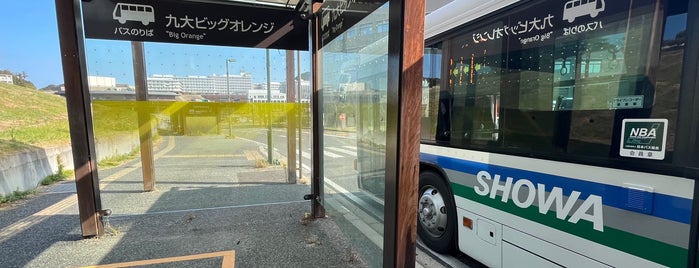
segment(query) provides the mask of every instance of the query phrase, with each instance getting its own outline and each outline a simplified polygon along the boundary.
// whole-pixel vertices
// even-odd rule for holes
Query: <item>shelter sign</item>
[[[389,1],[387,0],[325,0],[321,7],[320,22],[320,46],[321,48],[369,15],[374,11]]]
[[[290,9],[255,7],[231,4],[194,2],[181,0],[98,0],[86,1],[82,0],[85,34],[86,38],[137,41],[216,45],[294,50],[309,50],[309,42],[308,21],[302,20],[299,13]]]

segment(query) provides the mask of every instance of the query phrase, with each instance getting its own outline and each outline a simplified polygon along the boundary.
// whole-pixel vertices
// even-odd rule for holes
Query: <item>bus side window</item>
[[[443,95],[449,92],[443,92],[441,85],[442,81],[441,76],[442,53],[441,44],[437,44],[430,46],[426,46],[425,49],[423,64],[423,83],[422,102],[421,125],[421,139],[429,141],[449,141],[449,136],[450,126],[449,121],[444,119],[449,117],[451,113],[450,98]]]

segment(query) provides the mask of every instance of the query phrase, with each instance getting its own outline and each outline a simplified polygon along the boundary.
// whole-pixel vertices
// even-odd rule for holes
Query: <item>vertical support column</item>
[[[287,112],[287,165],[288,175],[287,179],[289,184],[295,184],[297,180],[296,171],[297,171],[296,154],[295,150],[296,148],[296,133],[295,129],[296,125],[296,112],[298,108],[295,104],[295,98],[294,67],[294,53],[290,50],[286,50],[286,80],[287,87],[286,91],[287,97],[287,107],[292,107],[292,109]],[[303,153],[300,150],[299,153]]]
[[[149,192],[155,190],[155,180],[153,155],[152,128],[152,122],[148,104],[146,102],[148,99],[148,92],[146,80],[146,76],[144,52],[143,43],[138,41],[131,41],[135,84],[135,94],[136,94],[139,131],[140,148],[144,191]]]
[[[87,81],[87,75],[84,48],[84,37],[82,33],[82,20],[79,0],[55,0],[64,79],[68,117],[70,129],[72,150],[73,155],[76,187],[82,236],[87,237],[101,236],[104,232],[99,213],[101,205],[96,159],[89,89]]]
[[[312,91],[311,98],[312,128],[311,126],[312,140],[312,145],[311,182],[312,194],[315,198],[312,199],[312,217],[317,218],[325,218],[326,212],[323,203],[324,198],[323,169],[323,156],[320,150],[323,146],[322,131],[322,99],[320,96],[320,87],[318,79],[319,75],[317,72],[322,69],[322,60],[320,59],[319,48],[320,37],[318,33],[319,17],[315,16],[311,21],[311,36],[312,42],[311,46],[312,56],[312,80],[311,87]],[[316,14],[320,8],[320,4],[313,3],[313,13]]]
[[[268,162],[270,165],[273,164],[274,157],[272,127],[272,118],[273,106],[271,98],[271,82],[270,78],[271,74],[270,75],[271,70],[270,61],[270,52],[268,47],[266,50],[266,69],[267,91],[267,103],[266,105],[267,109],[266,113],[267,133],[267,142]]]
[[[297,119],[298,138],[297,141],[299,154],[298,158],[298,162],[299,178],[303,177],[303,159],[302,155],[303,151],[302,143],[303,139],[303,135],[302,131],[303,127],[303,110],[301,109],[302,105],[302,99],[303,97],[301,79],[301,62],[300,51],[297,51],[297,57],[296,55],[297,65],[297,77],[298,77],[296,90],[297,88]]]
[[[384,241],[384,267],[415,267],[418,190],[419,179],[419,159],[421,92],[424,46],[424,28],[425,0],[390,0],[389,9],[389,53],[387,130],[385,222]]]

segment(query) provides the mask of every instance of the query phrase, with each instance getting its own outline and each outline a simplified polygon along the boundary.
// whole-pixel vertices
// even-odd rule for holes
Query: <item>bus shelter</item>
[[[284,183],[295,185],[303,179],[303,169],[309,167],[310,184],[306,194],[297,198],[308,203],[311,218],[346,216],[347,206],[340,205],[344,199],[365,211],[356,215],[381,241],[374,241],[381,255],[371,262],[382,263],[384,267],[405,267],[415,265],[420,106],[422,74],[423,20],[408,20],[425,16],[425,0],[382,0],[382,1],[324,0],[195,1],[194,0],[56,0],[60,40],[82,237],[102,236],[105,233],[105,221],[116,210],[106,204],[102,189],[120,172],[108,172],[100,178],[99,154],[105,154],[96,139],[134,140],[134,151],[141,171],[140,192],[153,192],[167,185],[156,169],[176,169],[178,164],[159,166],[159,159],[173,160],[189,156],[188,169],[223,176],[225,170],[242,164],[279,165],[284,170],[274,174],[272,169],[262,177],[283,174]],[[180,47],[159,47],[161,44],[180,44],[176,46],[245,47],[265,50],[266,82],[255,88],[248,73],[242,71],[245,53],[235,57],[217,55],[215,52],[192,53]],[[175,67],[186,65],[191,69],[204,68],[198,59],[213,57],[225,75],[200,76],[149,75],[149,71],[170,64]],[[214,160],[200,160],[175,146],[173,141],[182,137],[224,137],[188,143],[189,149],[210,150],[209,157],[227,159],[225,165],[210,165]],[[95,70],[121,64],[129,67],[134,87],[121,87]],[[246,135],[241,130],[262,129],[263,134],[250,134],[262,150],[233,147],[227,155],[212,151]],[[270,70],[285,65],[284,90],[273,91]],[[300,137],[309,135],[310,163],[303,165],[304,156]],[[275,131],[284,133],[286,148],[276,147]],[[285,50],[284,61],[275,61],[269,50]],[[308,55],[310,74],[302,74],[302,54]],[[99,40],[119,41],[120,48],[102,45]],[[238,81],[249,83],[250,91],[237,91]],[[234,185],[251,183],[238,173]],[[354,156],[353,160],[333,160],[342,153]],[[168,62],[166,59],[186,57],[190,62]],[[241,68],[239,74],[231,75],[231,66]],[[302,80],[308,81],[308,93],[304,92]],[[126,136],[112,135],[122,129]],[[205,198],[216,199],[215,193]]]

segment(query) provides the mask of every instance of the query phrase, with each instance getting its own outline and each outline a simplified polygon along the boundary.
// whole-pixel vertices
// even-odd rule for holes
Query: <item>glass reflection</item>
[[[321,59],[320,78],[321,84],[323,140],[325,188],[325,205],[328,215],[332,217],[353,245],[359,257],[366,265],[380,267],[382,262],[383,231],[385,179],[386,118],[387,104],[388,3],[375,11],[320,50]]]

